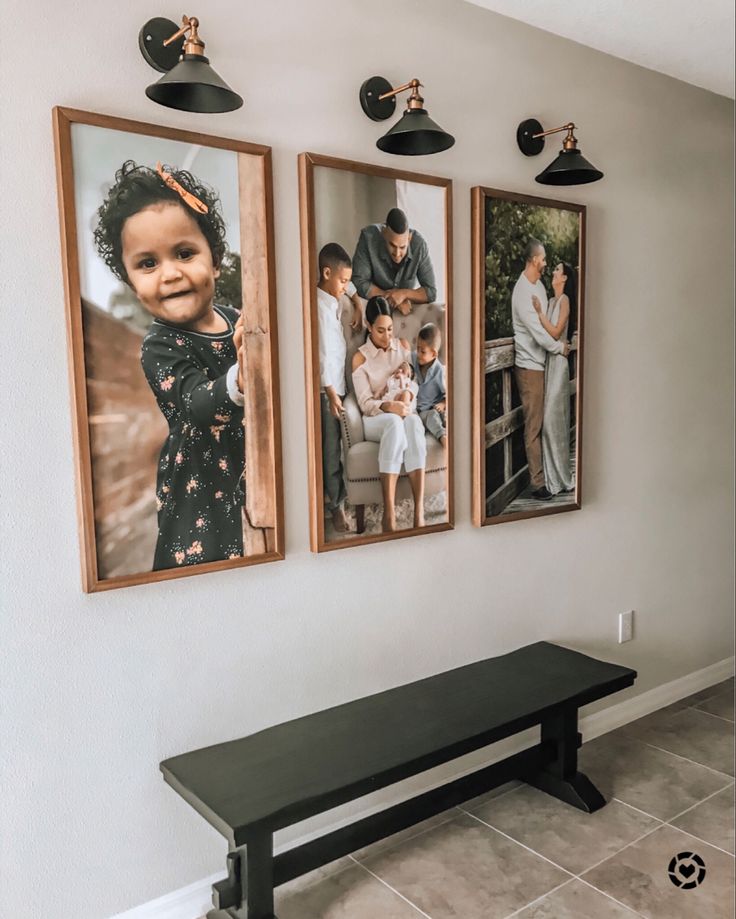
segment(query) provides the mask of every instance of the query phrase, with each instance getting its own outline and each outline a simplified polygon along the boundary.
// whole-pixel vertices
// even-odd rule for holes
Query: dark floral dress
[[[196,333],[171,326],[159,320],[153,322],[142,344],[141,362],[146,377],[169,427],[169,435],[161,450],[157,478],[158,536],[152,570],[157,570],[243,556],[242,511],[244,500],[245,444],[242,407],[237,406],[228,395],[226,373],[238,361],[233,340],[233,326],[239,314],[231,307],[214,307],[228,323],[227,331],[215,334]]]

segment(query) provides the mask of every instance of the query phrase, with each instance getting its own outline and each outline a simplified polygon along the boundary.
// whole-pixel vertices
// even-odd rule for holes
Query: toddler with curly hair
[[[217,194],[188,172],[158,165],[156,170],[128,161],[117,171],[113,185],[98,212],[94,237],[97,251],[116,277],[128,284],[153,320],[143,342],[141,360],[143,371],[170,429],[161,451],[157,475],[158,536],[153,565],[154,571],[243,556],[242,508],[244,503],[244,382],[238,354],[242,341],[242,318],[235,308],[214,305],[215,285],[226,250],[225,227]]]

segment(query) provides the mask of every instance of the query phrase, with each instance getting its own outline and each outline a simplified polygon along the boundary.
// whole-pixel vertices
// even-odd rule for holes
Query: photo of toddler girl
[[[152,321],[142,343],[141,364],[147,381],[169,429],[159,457],[156,486],[158,528],[153,571],[243,556],[243,509],[245,490],[244,380],[238,354],[242,343],[242,320],[236,308],[215,304],[215,287],[226,252],[225,226],[217,193],[187,171],[157,164],[156,170],[127,159],[115,174],[115,181],[99,209],[94,236],[96,251],[115,276],[129,286]]]

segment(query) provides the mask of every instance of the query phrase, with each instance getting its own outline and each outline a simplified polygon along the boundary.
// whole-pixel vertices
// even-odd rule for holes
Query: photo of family
[[[279,557],[281,512],[276,481],[280,441],[274,407],[273,281],[266,254],[271,251],[268,149],[61,109],[56,110],[57,156],[74,395],[86,589],[94,590]]]
[[[585,207],[480,188],[473,188],[474,311],[474,522],[480,525],[580,508],[581,385]]]
[[[305,340],[309,390],[311,514],[312,548],[317,551],[452,526],[450,389],[449,216],[450,181],[302,153],[300,158]]]

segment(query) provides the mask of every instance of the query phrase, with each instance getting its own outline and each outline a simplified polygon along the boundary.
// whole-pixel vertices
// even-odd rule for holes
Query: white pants
[[[379,469],[380,473],[398,474],[403,464],[407,473],[424,468],[426,463],[426,443],[423,423],[417,414],[411,414],[403,418],[393,413],[381,413],[374,416],[363,416],[363,423],[366,440],[379,443]]]

